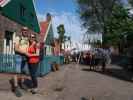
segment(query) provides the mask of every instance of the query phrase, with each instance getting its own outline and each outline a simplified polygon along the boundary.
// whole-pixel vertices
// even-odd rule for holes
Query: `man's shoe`
[[[11,91],[14,92],[15,90],[14,80],[12,79],[10,79],[9,82],[11,86]]]
[[[14,92],[17,97],[19,97],[23,96],[22,92],[20,88],[16,87],[15,91]]]

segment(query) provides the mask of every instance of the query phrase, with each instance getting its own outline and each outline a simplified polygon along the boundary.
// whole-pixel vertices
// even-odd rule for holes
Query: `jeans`
[[[25,68],[24,70],[26,63],[27,65],[27,60],[26,56],[21,56],[22,60],[21,65],[21,73],[24,74],[25,74]]]
[[[29,69],[30,75],[32,82],[32,88],[37,88],[38,87],[37,74],[38,67],[38,63],[35,63],[31,64],[33,63],[28,63],[28,67]]]
[[[27,65],[27,57],[23,54],[16,52],[15,53],[17,57],[16,59],[18,59],[18,57],[21,58],[21,63],[20,70],[22,74],[25,74],[25,68],[24,70],[26,63]],[[17,62],[16,61],[16,63],[17,63]]]

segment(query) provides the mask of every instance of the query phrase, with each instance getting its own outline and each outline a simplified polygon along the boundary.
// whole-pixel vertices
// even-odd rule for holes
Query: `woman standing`
[[[35,35],[32,34],[30,37],[29,41],[28,56],[28,65],[31,78],[32,82],[32,87],[31,91],[34,95],[37,91],[38,85],[37,74],[39,59],[39,48],[37,47],[37,43]]]

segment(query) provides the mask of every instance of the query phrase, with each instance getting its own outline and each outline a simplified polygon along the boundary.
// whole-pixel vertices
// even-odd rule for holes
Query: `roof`
[[[46,36],[47,31],[49,26],[49,22],[47,21],[43,21],[45,22],[40,22],[40,42],[44,42],[44,39]]]

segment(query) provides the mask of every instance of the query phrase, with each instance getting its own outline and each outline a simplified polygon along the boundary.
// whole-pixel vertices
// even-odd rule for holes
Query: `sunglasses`
[[[22,31],[22,33],[27,33],[27,31]]]
[[[36,38],[32,36],[31,38]]]
[[[34,37],[29,37],[34,39],[36,38]]]

